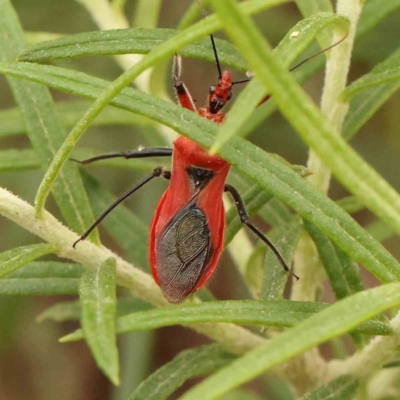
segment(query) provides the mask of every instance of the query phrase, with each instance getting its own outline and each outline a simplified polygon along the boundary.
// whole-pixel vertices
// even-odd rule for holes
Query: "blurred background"
[[[57,343],[59,337],[75,329],[77,325],[71,322],[59,324],[48,322],[36,323],[35,318],[45,309],[58,301],[71,299],[71,297],[0,297],[0,400],[51,400],[99,400],[104,399],[123,400],[150,373],[173,358],[180,351],[209,341],[188,329],[177,327],[161,329],[157,331],[126,335],[119,338],[122,367],[122,386],[117,389],[113,388],[98,370],[84,343],[62,344]],[[352,146],[382,175],[396,188],[400,189],[400,175],[397,170],[400,153],[400,141],[398,124],[400,94],[396,93],[351,141]],[[28,32],[53,32],[57,34],[70,34],[98,30],[87,11],[77,1],[27,0],[12,0],[23,27]],[[358,78],[393,52],[398,47],[400,11],[390,16],[378,27],[356,42],[350,80]],[[281,155],[293,164],[306,164],[308,149],[277,111],[250,136],[250,140],[267,151]],[[79,147],[94,149],[99,153],[135,148],[139,145],[154,145],[158,141],[154,128],[143,126],[121,126],[91,127],[80,142]],[[258,15],[255,19],[269,41],[275,46],[301,17],[295,5],[285,5]],[[199,105],[205,101],[209,87],[217,78],[214,64],[185,58],[183,79]],[[240,280],[226,252],[209,287],[218,299],[235,299],[240,291]],[[1,173],[0,184],[25,200],[32,203],[43,173],[39,170],[21,172]],[[88,170],[111,192],[118,196],[144,174],[125,169],[107,168],[99,165]],[[115,79],[122,71],[111,57],[102,58],[55,62],[56,65],[79,70],[110,80]],[[157,182],[134,196],[126,204],[148,225],[158,200],[166,186],[165,182]],[[0,218],[0,252],[14,247],[39,242],[37,238],[7,220]],[[191,3],[189,0],[163,0],[158,27],[175,28]],[[14,101],[5,79],[0,75],[0,109],[14,108]],[[0,149],[31,147],[25,135],[1,138]],[[304,86],[315,101],[319,102],[324,72],[320,72]],[[100,227],[103,243],[114,251],[124,256],[124,251]],[[272,399],[276,398],[264,382],[260,381],[251,386],[251,390]],[[335,200],[348,194],[334,179],[329,194]],[[395,256],[399,256],[400,248],[397,239],[389,238],[383,243]],[[362,211],[353,216],[364,226],[375,220],[369,212]],[[128,0],[125,8],[128,19],[133,20],[137,1]],[[55,101],[70,101],[72,97],[52,90]],[[47,206],[49,210],[62,219],[52,199]],[[166,85],[171,88],[171,81],[168,74]],[[243,78],[243,74],[235,73],[236,78]]]

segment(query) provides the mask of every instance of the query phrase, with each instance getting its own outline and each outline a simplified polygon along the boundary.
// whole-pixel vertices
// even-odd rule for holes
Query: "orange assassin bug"
[[[231,195],[235,203],[241,221],[265,243],[271,248],[285,271],[290,272],[295,278],[299,279],[290,269],[279,252],[265,235],[250,221],[240,194],[232,185],[226,184],[226,179],[230,169],[230,164],[217,155],[210,155],[207,150],[189,139],[181,136],[173,144],[173,148],[144,148],[137,150],[105,154],[90,158],[79,162],[84,165],[97,161],[111,158],[122,157],[126,159],[135,158],[172,156],[172,168],[170,172],[161,167],[156,167],[150,175],[122,195],[101,214],[88,229],[73,245],[86,238],[95,227],[117,206],[139,189],[156,177],[162,177],[169,180],[169,184],[157,207],[151,224],[149,244],[149,259],[153,276],[168,301],[172,303],[179,303],[204,286],[215,270],[223,249],[225,225],[225,214],[221,195],[226,192]],[[222,71],[219,61],[214,38],[210,35],[212,47],[219,76],[218,83],[210,88],[206,107],[197,109],[189,92],[181,79],[181,57],[175,54],[173,66],[174,88],[180,105],[218,124],[223,123],[225,115],[221,110],[232,97],[232,85],[249,81],[249,79],[233,82],[231,71]],[[304,60],[291,69],[291,71],[310,59],[340,43],[344,39]],[[261,103],[267,101],[271,96],[267,96]]]

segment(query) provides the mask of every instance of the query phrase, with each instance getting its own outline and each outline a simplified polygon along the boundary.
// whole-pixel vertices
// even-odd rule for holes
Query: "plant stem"
[[[380,369],[386,363],[392,360],[394,355],[398,352],[398,348],[400,344],[400,312],[391,320],[391,325],[395,333],[390,336],[382,336],[374,338],[369,345],[365,347],[362,351],[355,354],[351,357],[344,360],[334,360],[329,363],[327,378],[329,380],[334,379],[341,375],[350,374],[360,378],[364,378],[374,372]]]
[[[338,0],[337,5],[337,12],[347,17],[351,22],[349,29],[348,35],[345,41],[332,49],[327,62],[325,81],[322,97],[321,106],[322,111],[336,131],[339,136],[341,129],[348,107],[348,106],[340,101],[340,96],[346,85],[357,23],[362,7],[361,0]],[[301,276],[313,275],[312,279],[301,279],[297,284],[294,290],[293,299],[299,301],[312,298],[313,301],[317,289],[321,285],[324,274],[317,271],[322,267],[316,265],[315,260],[319,257],[316,248],[311,244],[311,240],[305,234],[300,240],[296,257],[297,272],[300,274],[299,269],[303,270]],[[328,191],[331,173],[330,170],[317,155],[313,150],[310,150],[307,168],[314,173],[307,178],[311,184],[324,193]],[[333,38],[333,44],[343,38],[343,34],[335,31]]]
[[[339,135],[346,115],[348,110],[348,103],[343,103],[340,99],[340,95],[346,86],[348,73],[350,65],[355,33],[358,21],[362,8],[361,0],[338,0],[337,5],[337,13],[348,17],[351,22],[347,38],[339,45],[333,48],[330,52],[326,67],[325,84],[323,91],[321,103],[321,110]],[[307,178],[314,186],[324,193],[328,191],[331,173],[329,168],[324,165],[323,161],[316,155],[314,151],[310,150],[307,167],[314,173]],[[335,31],[333,38],[333,43],[337,42],[344,37],[342,33]]]

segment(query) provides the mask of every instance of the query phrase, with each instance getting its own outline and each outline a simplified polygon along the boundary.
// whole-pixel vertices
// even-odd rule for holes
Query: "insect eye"
[[[230,100],[232,97],[232,91],[229,91],[227,98],[227,100]]]
[[[210,86],[209,91],[210,94],[213,94],[215,91],[215,86]]]

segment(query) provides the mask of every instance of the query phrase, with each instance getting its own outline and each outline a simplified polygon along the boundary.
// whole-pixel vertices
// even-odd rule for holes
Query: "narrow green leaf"
[[[92,126],[115,125],[133,125],[146,126],[154,124],[150,120],[135,114],[130,113],[126,111],[117,109],[113,107],[106,107],[97,118],[93,121]],[[2,122],[0,126],[0,138],[4,137],[28,133],[26,127],[23,121],[21,113],[18,108],[9,108],[11,109],[0,110],[0,119]],[[90,106],[90,102],[86,101],[66,101],[64,102],[59,102],[55,104],[55,111],[61,123],[64,127],[71,127],[78,121],[82,114],[82,111]]]
[[[334,246],[335,251],[341,265],[344,277],[346,280],[348,288],[349,286],[350,293],[355,293],[361,291],[365,289],[363,283],[361,279],[359,267],[354,263],[348,255],[335,245]]]
[[[385,223],[379,220],[373,222],[366,226],[366,231],[373,237],[378,241],[381,242],[395,235],[395,234],[391,228]]]
[[[356,197],[352,196],[348,196],[336,201],[336,204],[340,206],[344,210],[350,214],[355,213],[364,209],[365,208]]]
[[[304,18],[306,18],[318,13],[324,12],[329,13],[335,13],[330,0],[295,0],[296,4]],[[322,48],[327,48],[331,43],[332,34],[324,30],[319,33],[317,37],[320,43]]]
[[[68,302],[64,302],[58,303],[48,308],[39,315],[36,319],[39,323],[46,320],[51,320],[56,322],[60,322],[78,320],[81,318],[81,304],[77,301],[72,301]],[[151,308],[150,305],[132,297],[127,296],[117,299],[117,316],[122,316],[130,313],[147,310]]]
[[[139,115],[115,108],[116,107],[106,107],[93,122],[91,126],[114,125],[127,125],[146,126],[155,125],[152,121]],[[67,127],[71,127],[78,121],[82,114],[82,110],[83,110],[91,106],[91,101],[80,100],[75,101],[69,101],[59,102],[55,104],[55,111],[63,125]]]
[[[272,251],[268,249],[264,262],[264,270],[259,299],[266,300],[279,300],[283,299],[283,295],[287,280],[290,276],[288,272],[284,271],[281,264]],[[294,255],[302,229],[298,221],[297,221],[290,224],[282,225],[274,229],[269,236],[269,237],[281,254],[286,262],[288,266],[292,265]]]
[[[48,254],[54,253],[58,250],[52,245],[46,244],[40,244],[34,245],[26,246],[15,248],[5,252],[0,253],[0,278],[1,278],[22,267],[26,265],[36,259]]]
[[[311,16],[297,23],[286,35],[276,48],[274,52],[279,62],[283,67],[288,68],[296,59],[313,41],[318,33],[330,25],[335,25],[343,27],[348,25],[348,20],[344,17],[328,13],[321,13]],[[211,149],[212,152],[217,152],[225,142],[234,136],[242,136],[244,131],[241,128],[251,116],[254,110],[266,94],[267,90],[265,86],[261,85],[258,79],[254,78],[241,93],[233,105],[229,114],[219,131],[216,139]],[[300,32],[298,36],[293,36],[293,32]]]
[[[79,280],[72,278],[34,278],[18,279],[11,278],[0,280],[0,295],[53,295],[73,295],[78,293],[78,288]]]
[[[184,383],[187,379],[212,373],[216,370],[230,363],[235,357],[227,353],[218,345],[206,345],[200,347],[184,351],[179,354],[170,362],[164,365],[139,385],[129,398],[129,400],[159,400],[168,399],[170,395]]]
[[[98,366],[115,385],[119,385],[119,372],[118,351],[116,346],[115,327],[116,301],[116,263],[114,258],[110,258],[97,268],[86,268],[81,279],[79,292],[82,308],[81,324],[87,342]]]
[[[286,332],[251,351],[199,384],[183,396],[181,400],[215,399],[230,390],[252,379],[273,367],[279,365],[313,347],[352,330],[360,323],[392,307],[397,307],[400,303],[400,283],[395,283],[382,286],[350,296],[312,316]]]
[[[16,79],[8,78],[15,98],[21,110],[33,148],[40,159],[43,169],[47,167],[66,137],[62,126],[56,116],[51,96],[47,88],[30,82],[22,82]],[[76,166],[71,164],[65,166],[53,190],[57,203],[69,226],[77,232],[82,232],[85,226],[89,225],[93,218],[85,192]],[[0,4],[0,25],[2,29],[2,35],[0,35],[0,61],[15,60],[26,44],[24,34],[17,17],[9,1],[4,0]],[[91,236],[96,242],[96,232]]]
[[[318,227],[340,247],[354,259],[362,264],[381,280],[386,282],[394,279],[394,275],[400,278],[400,268],[397,261],[377,242],[367,233],[345,212],[341,208],[317,191],[296,173],[274,157],[260,150],[248,142],[235,137],[221,149],[220,155],[237,169],[267,192],[272,194],[296,211],[300,215]],[[180,107],[132,89],[126,89],[112,101],[112,105],[141,114],[164,124],[195,141],[208,149],[212,143],[217,127],[208,120]],[[15,64],[0,64],[0,72],[27,79],[32,79],[60,90],[86,97],[96,98],[104,87],[108,85],[106,81],[78,72],[55,67],[23,63]],[[368,187],[368,195],[374,195],[376,184]]]
[[[46,320],[51,320],[56,322],[75,321],[80,320],[81,316],[81,307],[79,301],[71,301],[65,302],[58,303],[48,308],[37,316],[36,321],[38,322],[42,322]]]
[[[328,0],[295,0],[295,1],[303,16],[306,17],[321,12],[328,12],[333,13],[334,11],[331,2]]]
[[[345,89],[342,95],[344,100],[348,100],[349,98],[353,96],[357,93],[375,86],[390,83],[391,85],[393,81],[398,81],[400,78],[400,65],[392,69],[387,70],[383,72],[379,73],[368,74],[362,77],[353,83]]]
[[[349,139],[355,135],[360,129],[382,105],[385,102],[400,88],[400,80],[396,80],[390,82],[368,88],[355,94],[351,99],[348,113],[343,126],[343,136],[347,139]],[[360,79],[370,79],[377,75],[385,74],[385,71],[389,71],[394,69],[400,65],[400,49],[399,49],[381,63],[374,67],[370,73]],[[355,84],[359,85],[356,80]]]
[[[271,399],[278,400],[296,400],[291,385],[287,381],[283,380],[284,378],[279,379],[271,374],[264,377],[262,377],[262,381],[267,390],[271,397]]]
[[[351,376],[345,375],[338,378],[306,394],[301,400],[335,400],[333,399],[342,400],[352,400],[354,397],[358,388],[358,383],[356,379]]]
[[[361,36],[372,29],[377,25],[381,23],[389,14],[400,8],[400,0],[392,0],[388,1],[384,0],[369,0],[366,1],[361,14],[359,22],[357,28],[357,36]]]
[[[334,245],[320,230],[305,220],[304,225],[305,228],[312,238],[317,248],[320,257],[331,283],[334,292],[337,299],[341,299],[351,294],[364,290],[358,267],[354,264],[348,255],[339,248]]]
[[[41,164],[39,159],[33,150],[0,150],[0,172],[15,171],[34,169],[40,168]]]
[[[0,125],[0,138],[4,137],[17,135],[19,134],[26,133],[26,127],[22,119],[22,115],[18,108],[12,108],[0,110],[0,118],[2,122]]]
[[[227,32],[241,49],[243,53],[264,85],[269,87],[281,111],[303,139],[316,153],[333,172],[340,182],[355,195],[370,209],[378,216],[400,233],[400,197],[396,191],[340,137],[336,134],[335,130],[322,115],[310,98],[306,96],[287,71],[282,68],[273,55],[270,48],[250,18],[241,13],[233,0],[222,2],[211,0],[213,6],[218,12],[219,17],[224,21]],[[223,157],[224,150],[219,153]]]
[[[66,161],[78,141],[90,124],[108,103],[109,103],[119,94],[138,76],[144,71],[158,62],[172,56],[181,48],[192,43],[197,39],[212,32],[221,26],[220,22],[216,16],[210,16],[190,28],[190,35],[185,30],[158,46],[139,62],[121,75],[103,91],[70,132],[50,164],[40,185],[35,198],[35,208],[38,215],[40,215],[44,207],[47,198],[52,188],[53,184],[60,172],[63,165]],[[241,8],[244,12],[249,12],[269,8],[287,2],[287,0],[267,0],[259,1],[255,1],[244,3]]]
[[[87,32],[68,36],[47,42],[43,42],[29,48],[19,56],[19,61],[36,62],[42,62],[55,59],[67,59],[80,57],[101,56],[106,56],[120,54],[147,54],[159,45],[177,35],[180,31],[172,29],[141,29],[127,29]],[[242,57],[235,47],[227,41],[216,39],[216,43],[218,50],[218,55],[222,64],[231,66],[239,70],[246,71],[246,65]],[[181,56],[201,59],[210,62],[214,61],[214,55],[211,47],[209,38],[204,38],[195,43],[183,48],[179,51]]]
[[[291,327],[328,307],[326,303],[283,301],[285,300],[256,301],[242,300],[240,301],[210,301],[202,304],[179,306],[134,313],[118,318],[117,323],[117,330],[119,334],[153,329],[180,324],[189,324],[215,322],[230,322],[238,324],[245,324],[282,327]],[[392,329],[387,323],[376,320],[370,320],[357,328],[358,332],[366,334],[375,334],[386,335],[392,333]],[[84,338],[80,329],[60,339],[61,342],[74,341]]]
[[[162,0],[139,0],[136,5],[132,26],[140,28],[152,28],[157,26],[157,22],[160,14],[162,4]]]
[[[49,262],[37,261],[19,269],[8,275],[7,275],[6,279],[11,278],[21,279],[36,278],[42,279],[49,278],[80,278],[82,274],[82,266],[77,264],[71,264],[51,261]]]
[[[310,235],[316,245],[319,255],[332,286],[335,295],[338,300],[348,296],[350,292],[343,274],[342,266],[339,260],[332,244],[328,238],[317,228],[305,220],[304,225],[306,230]]]
[[[293,222],[293,216],[289,209],[279,200],[276,198],[272,198],[269,202],[264,205],[258,213],[262,219],[272,226],[278,226],[289,223]]]
[[[144,270],[149,271],[148,252],[148,233],[149,227],[145,224],[131,211],[127,207],[120,205],[101,223],[105,228],[116,240],[133,260]],[[115,197],[102,188],[98,181],[94,178],[84,172],[82,175],[93,210],[95,215],[99,215],[111,204],[115,201]]]
[[[331,284],[335,297],[339,300],[357,291],[363,290],[362,282],[358,272],[358,269],[352,262],[346,254],[332,244],[330,240],[317,228],[306,221],[304,223],[304,227],[311,237],[315,244],[320,258]],[[363,339],[360,335],[352,333],[352,337],[357,347],[363,346]]]
[[[192,2],[182,17],[178,25],[178,29],[182,30],[194,24],[202,15],[201,9],[197,1],[192,1]],[[206,8],[208,0],[203,0],[201,3],[201,5]]]

